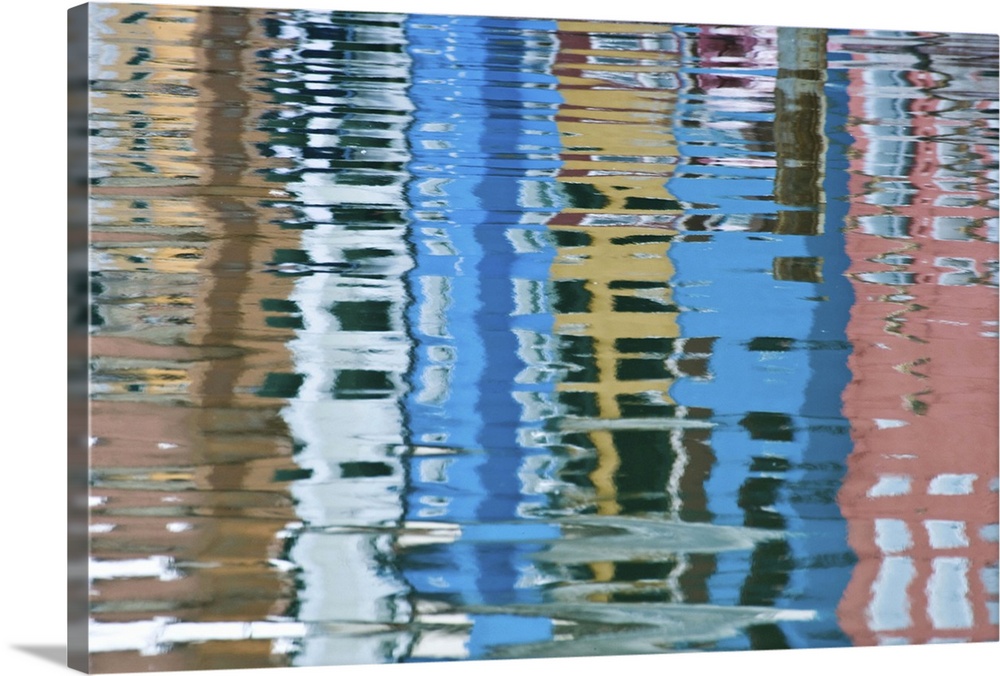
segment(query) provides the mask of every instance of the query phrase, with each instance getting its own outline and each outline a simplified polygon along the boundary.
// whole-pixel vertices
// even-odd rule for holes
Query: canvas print
[[[998,37],[986,34],[568,20],[143,4],[93,3],[70,11],[85,51],[77,111],[85,111],[86,281],[79,309],[85,331],[87,447],[70,461],[81,486],[86,580],[71,581],[71,607],[83,608],[70,644],[76,667],[100,673],[998,641]]]

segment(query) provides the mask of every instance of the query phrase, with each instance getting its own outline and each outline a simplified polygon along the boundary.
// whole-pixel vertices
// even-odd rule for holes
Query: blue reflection
[[[558,537],[558,527],[540,524],[520,528],[513,536],[503,532],[506,523],[517,519],[528,498],[523,493],[519,470],[527,453],[520,436],[527,431],[517,393],[551,389],[551,383],[521,384],[516,379],[527,365],[519,355],[518,331],[550,332],[552,319],[547,313],[520,314],[515,311],[515,280],[546,281],[554,252],[550,245],[519,255],[510,238],[511,229],[539,229],[538,222],[524,218],[523,193],[528,174],[550,173],[559,166],[557,146],[542,146],[558,138],[550,109],[559,103],[552,74],[527,68],[528,57],[538,60],[551,50],[554,22],[423,16],[408,21],[409,51],[413,60],[411,96],[415,109],[410,141],[413,156],[408,191],[415,266],[411,274],[412,311],[416,354],[407,405],[412,442],[447,452],[447,483],[423,480],[425,459],[414,459],[408,496],[409,519],[461,523],[463,533],[455,544],[412,554],[407,578],[419,593],[442,594],[461,606],[541,602],[539,589],[517,584],[530,563],[526,556],[540,547],[530,540]],[[551,636],[549,620],[511,615],[475,616],[467,650],[472,657],[485,656],[496,644],[545,641]],[[494,530],[500,536],[498,544],[488,544]]]

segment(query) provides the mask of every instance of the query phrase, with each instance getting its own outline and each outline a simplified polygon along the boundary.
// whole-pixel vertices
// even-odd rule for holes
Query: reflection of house
[[[672,116],[677,93],[676,59],[678,38],[670,25],[559,21],[556,27],[559,47],[551,66],[561,101],[555,119],[561,141],[560,164],[555,188],[560,194],[560,212],[549,220],[551,226],[578,225],[633,225],[639,223],[669,223],[677,215],[679,206],[664,186],[677,161],[677,150],[670,125],[664,122]]]
[[[710,343],[688,342],[679,336],[671,285],[673,267],[667,254],[673,235],[666,228],[679,217],[679,204],[665,187],[677,163],[677,148],[670,123],[678,91],[676,31],[669,25],[566,22],[558,23],[560,46],[552,67],[562,101],[555,119],[563,146],[557,184],[563,195],[561,211],[548,220],[557,251],[550,270],[549,295],[557,360],[566,366],[555,388],[562,442],[594,455],[588,473],[578,474],[572,462],[565,473],[601,515],[653,512],[688,518],[703,518],[703,482],[712,456],[693,439],[704,432],[657,424],[658,419],[685,417],[685,410],[675,406],[667,391],[676,377],[701,373]],[[674,601],[700,600],[705,565],[692,568],[686,554],[647,564],[643,576],[665,583]],[[595,583],[635,576],[637,563],[593,561],[590,565]]]
[[[408,428],[416,451],[410,462],[407,514],[411,527],[428,529],[443,523],[453,530],[446,542],[407,548],[399,560],[418,597],[434,605],[443,601],[457,607],[539,602],[536,586],[520,582],[531,577],[532,537],[552,537],[559,531],[548,525],[523,522],[520,538],[509,539],[510,525],[540,500],[523,489],[530,482],[551,375],[531,371],[532,353],[544,350],[552,319],[540,297],[552,255],[542,224],[557,207],[538,196],[550,195],[558,148],[546,147],[553,137],[552,109],[558,100],[548,66],[552,55],[551,22],[420,16],[409,19],[407,35],[413,67],[410,95],[416,109],[409,139],[412,151],[409,218],[416,265],[410,276],[410,327],[416,343],[410,391],[406,400]],[[497,644],[545,640],[551,635],[547,619],[473,614],[468,632],[424,630],[413,652],[414,659],[481,657]]]
[[[708,440],[716,461],[705,484],[708,511],[714,523],[752,526],[796,534],[791,538],[760,543],[752,554],[728,553],[717,557],[718,573],[709,580],[709,598],[714,602],[815,609],[820,614],[815,622],[748,629],[750,647],[842,644],[832,611],[849,571],[842,524],[834,506],[824,504],[827,487],[838,482],[848,445],[839,411],[839,391],[846,379],[847,346],[841,329],[851,293],[838,274],[844,266],[836,207],[823,208],[841,191],[835,171],[828,169],[821,136],[836,126],[818,89],[826,70],[822,32],[803,29],[706,28],[684,40],[681,75],[688,84],[679,97],[676,133],[683,157],[667,186],[688,209],[680,226],[707,233],[678,237],[670,248],[680,335],[712,343],[712,353],[704,377],[678,380],[669,392],[678,405],[707,411],[714,425]],[[802,114],[784,117],[785,108],[795,108]]]
[[[913,63],[883,57],[881,49],[862,35],[838,34],[836,47],[864,59],[864,68],[851,69],[847,78],[855,152],[851,157],[852,199],[846,239],[853,264],[850,273],[857,299],[847,331],[855,348],[850,363],[854,377],[843,394],[854,446],[839,502],[849,524],[850,542],[861,558],[838,610],[842,626],[857,644],[917,643],[997,639],[997,483],[996,212],[995,142],[975,140],[978,101],[995,95],[995,89],[984,90],[975,66],[951,57],[951,49],[996,58],[994,36],[963,36],[906,51]],[[906,35],[881,35],[903,45],[912,39]],[[953,136],[959,123],[974,137]]]
[[[667,391],[673,379],[685,369],[698,370],[695,360],[684,360],[684,341],[679,340],[676,321],[677,308],[672,302],[670,284],[673,269],[665,254],[671,236],[645,228],[585,228],[561,226],[552,229],[559,246],[551,270],[550,293],[558,355],[567,368],[556,387],[557,399],[566,418],[565,426],[572,426],[575,419],[616,420],[669,416],[676,412]],[[624,429],[616,433],[596,430],[587,435],[597,454],[597,466],[591,475],[595,485],[599,513],[615,514],[621,510],[616,491],[641,475],[655,483],[634,491],[655,492],[663,489],[669,481],[650,469],[660,467],[666,471],[670,466],[668,432],[658,445],[666,456],[635,458],[632,463],[641,467],[622,467],[621,450],[617,448],[613,437],[628,435]]]
[[[410,157],[404,132],[412,122],[405,91],[409,84],[409,62],[400,48],[404,41],[403,17],[387,15],[375,26],[343,14],[332,22],[329,13],[295,11],[273,25],[272,30],[292,43],[274,53],[273,67],[282,84],[276,97],[284,106],[275,119],[276,133],[270,150],[290,163],[286,187],[294,199],[294,216],[285,223],[301,230],[301,242],[294,248],[277,251],[272,268],[295,283],[284,304],[300,318],[288,346],[295,365],[274,383],[289,400],[281,413],[296,444],[295,460],[302,470],[291,490],[302,527],[292,533],[286,555],[295,568],[298,586],[294,619],[314,627],[338,626],[338,631],[315,630],[298,642],[292,661],[297,666],[395,661],[411,651],[410,631],[391,628],[413,621],[409,590],[391,557],[404,516],[405,467],[399,451],[405,441],[405,413],[401,405],[412,347],[406,324],[407,293],[403,276],[413,263],[406,242],[404,167]],[[330,49],[333,43],[351,44],[349,51]]]
[[[180,669],[284,664],[271,639],[297,628],[267,621],[285,610],[291,584],[285,573],[265,563],[280,550],[279,532],[295,516],[281,476],[293,467],[276,400],[253,395],[267,373],[288,369],[287,330],[269,321],[268,301],[288,296],[289,282],[255,272],[292,233],[281,233],[258,204],[271,190],[254,171],[260,161],[255,146],[263,136],[248,132],[267,96],[247,84],[258,68],[253,50],[205,48],[214,37],[256,39],[258,12],[119,5],[91,7],[96,86],[92,101],[94,183],[91,189],[94,265],[92,468],[92,669],[105,670]],[[259,622],[252,636],[235,630],[250,622]],[[115,37],[105,39],[101,26],[112,27]]]

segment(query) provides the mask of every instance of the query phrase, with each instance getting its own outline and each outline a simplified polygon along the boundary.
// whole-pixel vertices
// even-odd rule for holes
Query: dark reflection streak
[[[244,135],[250,118],[249,94],[244,83],[241,42],[247,39],[251,28],[243,12],[210,11],[206,35],[226,35],[227,41],[217,47],[201,50],[205,63],[201,84],[206,94],[206,105],[198,107],[202,115],[195,128],[195,143],[201,138],[209,170],[206,180],[208,184],[225,190],[239,185],[250,161],[246,151]],[[205,199],[207,206],[216,213],[220,226],[215,235],[220,242],[216,259],[208,263],[214,269],[211,288],[205,297],[203,305],[208,313],[206,322],[207,330],[200,340],[205,345],[233,345],[243,322],[237,299],[244,295],[250,283],[251,251],[259,231],[258,218],[252,205],[248,201],[223,194],[218,197]],[[229,360],[213,360],[201,382],[201,405],[206,408],[231,406],[236,382],[245,365],[243,356]]]
[[[778,33],[779,67],[775,89],[775,143],[777,158],[777,176],[775,180],[775,199],[779,206],[776,232],[785,234],[814,235],[820,232],[822,196],[823,140],[825,104],[823,94],[826,66],[826,31],[821,29],[793,29],[779,28]],[[793,207],[797,210],[780,209],[780,206]]]

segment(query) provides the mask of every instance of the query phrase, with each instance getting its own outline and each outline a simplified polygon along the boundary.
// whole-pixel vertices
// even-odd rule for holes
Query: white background
[[[4,338],[0,388],[0,422],[5,433],[2,446],[2,541],[0,673],[14,676],[62,674],[61,653],[65,645],[65,260],[65,11],[75,3],[52,0],[10,0],[3,4],[1,49],[3,57],[0,108],[3,158],[0,188],[0,257],[4,296],[0,308]],[[699,0],[675,3],[665,0],[600,3],[593,0],[507,0],[484,5],[453,0],[240,0],[215,0],[208,4],[531,16],[550,18],[615,19],[679,22],[998,32],[998,3],[957,0],[831,0],[823,6],[785,3],[773,0]],[[294,669],[222,672],[235,675],[300,676],[328,673],[344,676],[455,676],[462,674],[497,676],[516,669],[520,676],[541,676],[556,670],[623,673],[635,676],[743,671],[768,673],[934,675],[998,673],[1000,643],[965,646],[787,651],[780,653],[692,654],[640,657]]]

